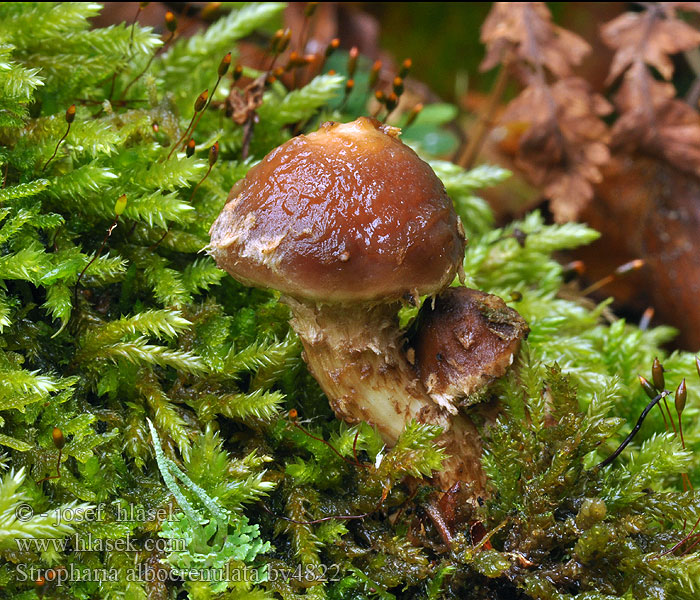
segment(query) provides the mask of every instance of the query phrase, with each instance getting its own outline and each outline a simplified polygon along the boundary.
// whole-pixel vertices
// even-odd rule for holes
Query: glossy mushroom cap
[[[415,365],[421,380],[431,397],[439,404],[451,410],[456,410],[455,400],[466,400],[465,404],[470,404],[468,396],[482,389],[493,380],[504,375],[511,364],[520,347],[521,340],[526,338],[530,330],[522,317],[499,297],[465,287],[453,287],[446,290],[435,299],[434,307],[429,301],[425,303],[419,316],[420,326],[410,343],[415,351]]]
[[[461,266],[464,246],[463,230],[442,183],[427,164],[397,138],[399,130],[363,116],[350,124],[325,123],[318,131],[293,138],[270,153],[230,190],[229,200],[210,230],[210,252],[218,265],[244,284],[275,289],[297,298],[326,302],[343,302],[398,299],[407,294],[433,294],[450,283]]]

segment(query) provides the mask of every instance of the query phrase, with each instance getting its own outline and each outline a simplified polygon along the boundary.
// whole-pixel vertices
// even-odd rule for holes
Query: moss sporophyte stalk
[[[387,73],[333,41],[313,56],[299,42],[312,34],[314,10],[308,11],[304,33],[279,29],[282,3],[221,4],[219,19],[189,38],[172,14],[157,33],[132,21],[107,28],[89,27],[101,6],[89,3],[1,3],[0,13],[0,408],[0,598],[346,598],[544,598],[548,599],[693,598],[697,595],[700,534],[698,380],[695,355],[662,349],[675,334],[668,326],[641,330],[578,294],[553,254],[594,241],[598,233],[579,223],[551,225],[536,211],[500,229],[477,190],[504,181],[507,171],[484,164],[469,171],[427,155],[428,141],[449,136],[439,107],[404,107],[410,61]],[[242,59],[238,39],[264,40],[269,52],[257,66]],[[354,177],[330,176],[322,167],[343,150]],[[405,166],[401,180],[391,175],[385,151]],[[342,214],[322,211],[323,193],[333,197]],[[153,7],[141,2],[137,16]],[[308,149],[304,165],[293,162]]]

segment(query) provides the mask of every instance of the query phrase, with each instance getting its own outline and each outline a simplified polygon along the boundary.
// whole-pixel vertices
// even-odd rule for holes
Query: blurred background
[[[325,2],[320,4],[314,17],[315,36],[319,42],[326,42],[337,36],[346,50],[357,45],[362,55],[371,59],[398,60],[410,56],[413,61],[412,77],[422,82],[438,97],[446,101],[470,106],[469,93],[488,92],[494,78],[494,73],[481,73],[478,66],[486,55],[478,34],[493,2]],[[598,61],[609,63],[612,53],[599,40],[597,30],[599,24],[629,9],[630,3],[553,2],[547,4],[556,22],[567,29],[572,29],[595,46],[595,55],[589,57],[583,66],[587,75],[598,73],[601,87],[608,67],[598,68]],[[151,4],[139,14],[139,22],[163,29],[163,17],[168,9],[194,22],[201,20],[201,13],[207,4],[218,4],[220,10],[240,5],[236,3],[165,2]],[[104,10],[94,24],[101,26],[132,20],[140,2],[106,2]],[[289,26],[299,25],[303,19],[306,2],[290,2],[285,17]],[[217,14],[213,10],[210,19]]]

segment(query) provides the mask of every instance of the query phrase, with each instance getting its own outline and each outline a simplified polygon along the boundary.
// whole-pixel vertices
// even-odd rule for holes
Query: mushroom
[[[295,137],[272,151],[232,189],[225,207],[211,228],[209,251],[220,267],[244,284],[279,290],[292,312],[291,324],[301,339],[308,368],[324,390],[336,415],[350,423],[365,421],[375,426],[387,444],[392,445],[410,420],[439,425],[444,429],[439,441],[450,455],[436,481],[445,489],[457,481],[482,483],[479,435],[469,418],[445,409],[431,399],[406,354],[396,314],[403,303],[417,300],[422,295],[434,295],[448,286],[461,271],[465,241],[462,225],[442,184],[430,167],[398,139],[399,130],[363,116],[350,124],[324,123],[317,132]]]
[[[457,412],[459,405],[470,406],[480,401],[484,392],[492,381],[504,375],[519,351],[521,340],[527,337],[529,329],[523,318],[513,309],[508,307],[500,297],[464,287],[452,287],[441,293],[432,303],[428,303],[421,309],[411,341],[411,346],[414,353],[416,370],[426,390],[433,400],[451,412]]]

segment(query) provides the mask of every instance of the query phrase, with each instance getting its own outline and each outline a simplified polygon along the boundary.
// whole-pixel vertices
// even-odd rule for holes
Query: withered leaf
[[[637,126],[643,127],[651,125],[650,119],[658,108],[668,100],[675,97],[676,93],[673,84],[656,80],[645,66],[641,60],[633,63],[625,75],[614,100],[617,108],[623,114],[637,112]]]
[[[232,120],[239,125],[243,125],[250,117],[253,112],[262,104],[265,85],[265,75],[259,77],[246,86],[242,92],[239,88],[232,87],[227,100],[232,109]]]
[[[583,58],[590,50],[590,46],[579,36],[552,23],[551,14],[544,2],[495,2],[482,27],[481,40],[487,47],[487,54],[480,68],[484,70],[488,70],[503,61],[507,54],[512,52],[514,56],[532,65],[542,65],[558,77],[566,77],[572,74],[571,67],[580,64]]]
[[[520,140],[515,162],[535,185],[541,187],[551,202],[551,208],[557,222],[573,220],[593,196],[592,184],[601,181],[600,167],[609,159],[607,127],[600,117],[611,112],[612,106],[601,96],[592,93],[588,83],[581,78],[571,77],[560,80],[551,86],[541,82],[534,82],[509,104],[502,118],[503,123],[526,123],[528,127]]]
[[[655,5],[640,13],[627,12],[601,26],[601,36],[606,45],[616,50],[607,80],[608,85],[616,79],[637,60],[641,59],[647,64],[655,67],[664,79],[669,80],[673,73],[673,66],[670,55],[689,50],[700,45],[700,32],[677,18],[675,14],[675,8],[694,9],[698,7],[688,6],[695,3],[664,3]]]
[[[615,103],[621,114],[612,128],[612,144],[614,148],[630,151],[638,149],[666,160],[678,168],[700,175],[700,114],[684,102],[675,98],[675,87],[671,84],[655,80],[651,74],[641,61],[636,61],[627,72],[615,99]]]

